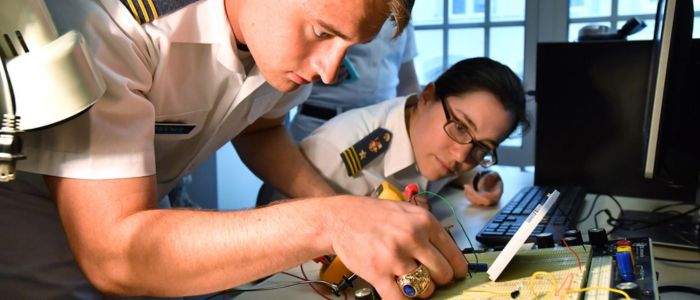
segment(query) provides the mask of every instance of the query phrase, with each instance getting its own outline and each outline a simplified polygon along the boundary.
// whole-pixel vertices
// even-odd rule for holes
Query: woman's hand
[[[480,206],[492,206],[498,203],[503,193],[503,183],[500,176],[497,172],[493,171],[479,177],[476,183],[476,191],[472,184],[464,184],[464,195],[472,204]]]

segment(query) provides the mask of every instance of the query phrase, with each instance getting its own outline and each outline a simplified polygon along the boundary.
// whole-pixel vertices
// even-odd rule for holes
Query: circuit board
[[[518,290],[518,299],[580,299],[580,293],[568,293],[565,291],[583,288],[587,277],[591,253],[591,247],[576,246],[571,248],[578,255],[581,264],[580,269],[577,258],[566,248],[558,248],[523,250],[518,252],[495,283],[491,281],[486,272],[472,272],[470,277],[462,281],[438,289],[431,299],[513,299],[510,294]],[[496,258],[500,251],[477,253],[479,263],[486,263],[490,265]],[[467,254],[467,258],[470,262],[475,263],[474,254]],[[534,296],[530,287],[532,281],[534,290]],[[539,274],[533,278],[535,272],[547,272]]]

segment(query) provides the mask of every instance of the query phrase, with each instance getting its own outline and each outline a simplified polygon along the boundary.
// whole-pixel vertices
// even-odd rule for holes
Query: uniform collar
[[[221,43],[230,43],[234,40],[230,24],[227,18],[223,0],[205,0],[196,2],[153,21],[151,25],[157,27],[171,42],[190,43],[216,44]]]
[[[145,26],[154,26],[166,36],[173,43],[208,44],[214,44],[217,48],[216,55],[218,61],[239,76],[240,80],[246,83],[246,90],[255,90],[266,81],[256,66],[246,75],[245,69],[238,56],[239,51],[237,47],[231,26],[225,11],[224,0],[204,0],[196,2],[174,12],[157,19]]]
[[[397,105],[388,112],[385,125],[387,129],[393,133],[393,140],[385,155],[384,164],[384,173],[386,176],[390,176],[408,167],[414,167],[415,163],[415,159],[409,137],[405,121],[405,109],[406,103],[416,95],[412,95],[404,98],[399,105]]]

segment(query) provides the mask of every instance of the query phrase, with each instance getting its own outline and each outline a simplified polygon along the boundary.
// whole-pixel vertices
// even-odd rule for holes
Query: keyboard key
[[[522,188],[513,199],[497,213],[481,231],[476,238],[480,242],[491,247],[497,247],[506,245],[537,204],[543,204],[547,197],[547,194],[555,189],[551,187],[535,186]],[[537,225],[532,235],[527,241],[534,242],[534,235],[545,232],[557,234],[550,226],[546,226],[551,223],[557,226],[557,231],[562,232],[571,229],[575,229],[575,222],[579,212],[584,202],[584,198],[586,193],[581,187],[557,187],[561,194],[558,200],[543,219],[541,223]]]

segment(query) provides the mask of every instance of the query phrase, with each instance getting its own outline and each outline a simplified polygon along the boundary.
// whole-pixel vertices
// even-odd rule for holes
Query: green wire
[[[418,195],[427,194],[437,198],[441,200],[451,209],[452,213],[463,232],[470,246],[473,250],[473,254],[475,258],[477,264],[479,263],[478,258],[476,254],[476,249],[473,245],[461,221],[457,214],[455,209],[447,199],[446,199],[442,196],[436,193],[429,191],[423,191],[416,194]]]

